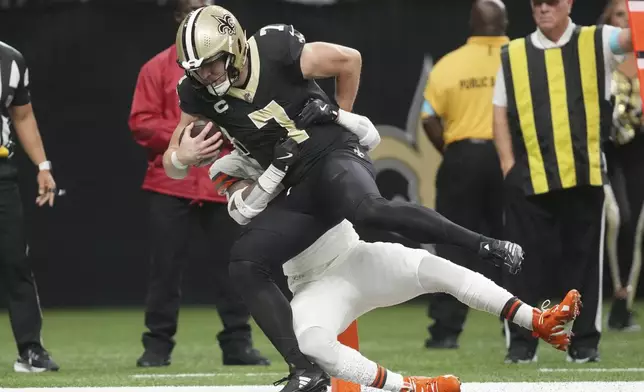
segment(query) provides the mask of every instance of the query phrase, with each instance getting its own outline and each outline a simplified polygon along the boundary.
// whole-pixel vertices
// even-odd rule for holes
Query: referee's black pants
[[[223,353],[234,353],[252,345],[249,311],[235,289],[229,277],[228,268],[229,252],[238,232],[238,225],[228,216],[226,204],[212,203],[197,204],[182,198],[149,192],[151,255],[145,317],[145,324],[149,331],[145,332],[142,339],[145,350],[162,355],[169,355],[175,346],[174,336],[177,330],[179,309],[181,298],[181,286],[182,274],[190,256],[189,250],[200,249],[210,258],[212,276],[215,305],[225,328],[216,336]]]
[[[8,294],[8,307],[11,325],[19,353],[31,345],[40,345],[42,321],[41,312],[35,280],[30,265],[30,259],[27,255],[22,204],[17,182],[13,180],[0,180],[0,270],[1,284],[5,287]]]
[[[570,350],[598,348],[601,332],[601,283],[603,267],[604,192],[602,187],[583,186],[526,197],[517,180],[520,174],[512,169],[506,178],[505,238],[522,246],[525,252],[522,272],[517,275],[504,274],[505,287],[531,306],[539,307],[545,299],[550,299],[554,305],[571,289],[578,289],[582,296],[583,307],[574,324]],[[510,348],[519,345],[535,352],[538,341],[527,330],[510,324]]]
[[[503,179],[496,150],[491,140],[467,139],[449,144],[444,154],[442,162],[437,173],[436,184],[436,211],[457,224],[469,229],[498,239],[502,232],[502,189]],[[457,338],[462,331],[469,308],[449,294],[437,293],[430,296],[429,315],[435,322],[428,329],[433,340],[439,341],[449,338]],[[439,244],[435,246],[437,255],[469,269],[476,271],[499,283],[501,282],[501,270],[488,263],[484,262],[474,253],[461,247]]]

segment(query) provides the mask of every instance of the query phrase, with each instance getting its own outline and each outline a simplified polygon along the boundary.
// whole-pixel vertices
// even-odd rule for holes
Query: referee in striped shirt
[[[58,371],[60,369],[43,346],[41,338],[42,317],[36,285],[27,254],[22,203],[18,185],[18,169],[14,157],[16,146],[16,136],[30,159],[39,169],[37,177],[39,192],[36,202],[39,206],[53,206],[56,187],[51,171],[51,164],[47,159],[32,106],[29,87],[29,72],[24,58],[18,50],[0,41],[0,280],[0,284],[6,287],[8,294],[8,307],[11,325],[19,356],[14,365],[14,372],[28,372]]]

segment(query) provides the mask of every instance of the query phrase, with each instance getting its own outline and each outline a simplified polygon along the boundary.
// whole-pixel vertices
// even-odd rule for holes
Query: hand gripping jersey
[[[301,72],[300,58],[306,39],[292,26],[282,24],[265,26],[248,40],[248,57],[249,75],[244,86],[231,88],[224,97],[216,97],[187,78],[180,80],[178,87],[181,108],[185,113],[206,117],[217,124],[238,149],[251,156],[266,170],[273,158],[273,151],[277,141],[288,135],[300,143],[301,152],[299,161],[290,168],[284,183],[288,186],[299,181],[318,160],[334,149],[344,146],[351,139],[358,141],[357,137],[336,123],[317,125],[305,130],[296,129],[293,120],[303,108],[308,100],[317,98],[333,102],[314,80],[305,80]]]

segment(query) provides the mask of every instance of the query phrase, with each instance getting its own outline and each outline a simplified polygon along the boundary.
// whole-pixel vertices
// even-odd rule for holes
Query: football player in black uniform
[[[361,144],[361,125],[350,112],[357,94],[362,59],[356,50],[324,42],[307,43],[302,35],[290,25],[270,25],[262,28],[248,40],[237,19],[223,7],[210,6],[194,11],[181,24],[177,33],[178,62],[187,73],[178,86],[182,116],[164,157],[165,172],[172,178],[183,178],[188,166],[202,163],[216,156],[220,135],[204,139],[206,129],[195,139],[186,131],[179,146],[181,131],[197,119],[205,118],[217,124],[225,135],[238,149],[251,155],[266,170],[257,183],[271,194],[288,166],[288,171],[282,183],[289,189],[246,226],[231,251],[230,277],[236,281],[253,317],[290,366],[291,373],[284,391],[319,391],[328,385],[328,377],[300,352],[293,331],[291,310],[288,302],[270,277],[271,266],[283,263],[311,245],[320,236],[345,218],[353,223],[395,232],[421,243],[444,243],[465,247],[498,264],[505,264],[517,273],[524,254],[518,245],[488,238],[456,225],[430,209],[410,203],[387,200],[381,196],[376,184],[373,166]],[[336,77],[336,96],[334,100],[328,97],[316,83],[316,78]],[[297,151],[289,151],[287,137],[298,142]],[[248,204],[244,209],[251,215],[254,209]]]

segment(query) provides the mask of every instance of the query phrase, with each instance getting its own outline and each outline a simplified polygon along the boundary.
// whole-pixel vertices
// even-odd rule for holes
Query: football
[[[209,123],[206,121],[196,120],[190,134],[193,138],[199,135],[203,129]],[[213,125],[211,129],[206,136],[205,139],[209,138],[218,132],[219,132],[219,127],[213,123]],[[185,132],[185,127],[181,133],[179,139],[179,144],[180,144]]]

